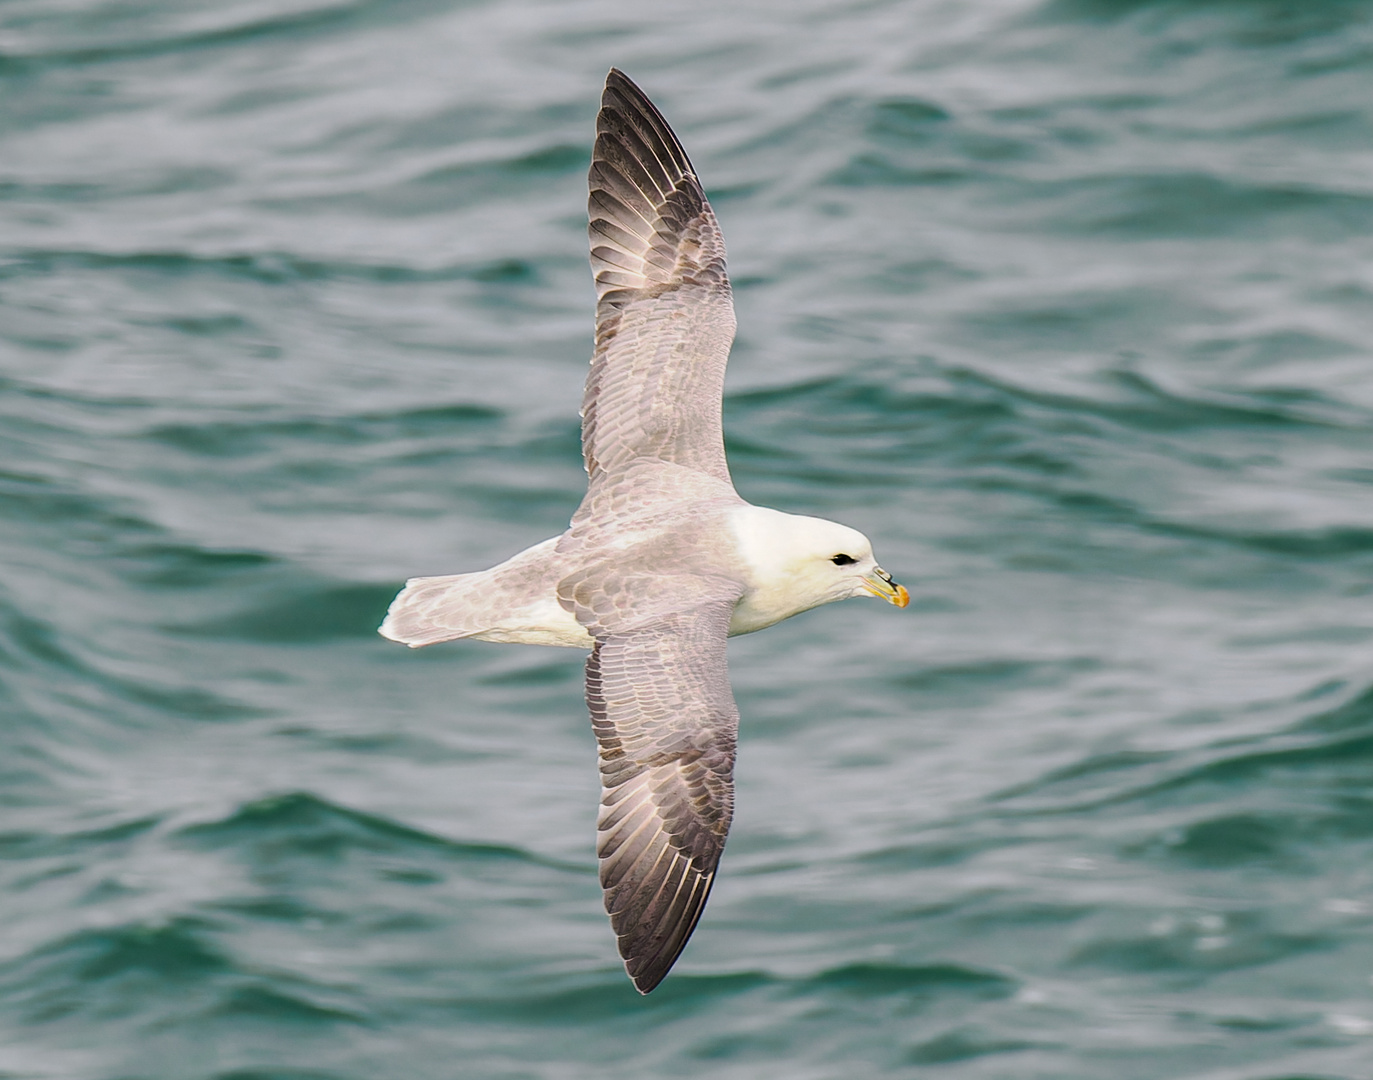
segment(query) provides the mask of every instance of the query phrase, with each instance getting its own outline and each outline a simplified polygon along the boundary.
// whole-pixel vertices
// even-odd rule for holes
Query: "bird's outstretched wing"
[[[739,714],[728,681],[726,646],[731,612],[741,589],[736,583],[708,578],[652,579],[657,615],[636,615],[634,597],[644,595],[649,575],[612,573],[563,582],[559,595],[596,640],[586,667],[586,695],[599,750],[602,787],[597,846],[605,903],[628,974],[641,993],[648,993],[663,979],[685,946],[705,907],[732,817],[734,764]]]
[[[729,484],[721,427],[721,403],[725,367],[736,326],[725,265],[725,247],[716,219],[682,146],[663,117],[637,86],[613,68],[604,88],[589,179],[589,233],[598,300],[595,351],[582,405],[583,448],[592,496],[601,483],[613,484],[637,461],[658,460],[701,472]]]

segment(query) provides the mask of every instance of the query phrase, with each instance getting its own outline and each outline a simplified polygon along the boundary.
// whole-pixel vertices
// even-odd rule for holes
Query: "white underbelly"
[[[469,635],[473,639],[504,643],[526,644],[591,649],[595,642],[571,612],[566,611],[553,595],[532,603],[486,630]]]

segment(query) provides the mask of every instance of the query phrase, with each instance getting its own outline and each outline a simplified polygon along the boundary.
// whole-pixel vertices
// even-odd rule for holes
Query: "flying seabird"
[[[910,595],[877,564],[867,537],[841,524],[750,505],[735,492],[726,462],[720,418],[724,372],[736,326],[722,234],[693,167],[666,120],[633,81],[612,68],[603,93],[589,178],[589,233],[597,296],[595,347],[582,405],[582,442],[589,488],[567,531],[482,572],[410,579],[391,605],[379,633],[413,648],[458,638],[588,648],[584,690],[598,747],[602,788],[596,842],[604,900],[628,974],[641,994],[658,986],[680,954],[704,910],[731,821],[738,712],[727,677],[726,638],[767,627],[811,608],[866,594],[905,608]]]

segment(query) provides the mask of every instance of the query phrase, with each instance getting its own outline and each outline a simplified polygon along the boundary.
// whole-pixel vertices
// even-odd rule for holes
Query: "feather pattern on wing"
[[[583,446],[591,499],[603,483],[615,483],[634,463],[647,459],[671,463],[730,483],[720,422],[725,365],[736,329],[723,238],[696,174],[679,141],[656,108],[626,76],[612,69],[604,89],[589,179],[589,232],[598,299],[595,351],[583,401]]]
[[[642,994],[660,983],[684,948],[704,909],[731,821],[738,713],[728,681],[726,646],[730,616],[740,591],[736,582],[691,576],[670,582],[655,574],[650,592],[647,573],[613,572],[580,576],[560,584],[560,599],[596,639],[586,667],[586,696],[598,745],[602,786],[597,845],[605,903],[628,973]],[[653,594],[655,613],[639,615],[635,600]]]

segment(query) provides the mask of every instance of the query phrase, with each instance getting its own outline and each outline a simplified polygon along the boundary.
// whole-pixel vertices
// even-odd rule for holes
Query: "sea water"
[[[841,1080],[856,1078],[1367,1080],[1373,1072],[1373,21],[1368,4],[1230,0],[864,0],[656,5],[604,0],[9,0],[0,6],[0,1076],[8,1080],[380,1080],[386,1078]],[[641,83],[681,133],[726,231],[740,328],[724,403],[729,460],[745,499],[860,527],[913,598],[909,610],[851,600],[731,643],[731,675],[743,718],[734,827],[706,916],[672,975],[646,999],[625,979],[601,905],[593,847],[598,783],[577,651],[461,643],[408,652],[374,633],[405,577],[480,569],[563,529],[583,490],[576,411],[590,350],[593,298],[585,244],[585,179],[601,82],[613,64]]]

